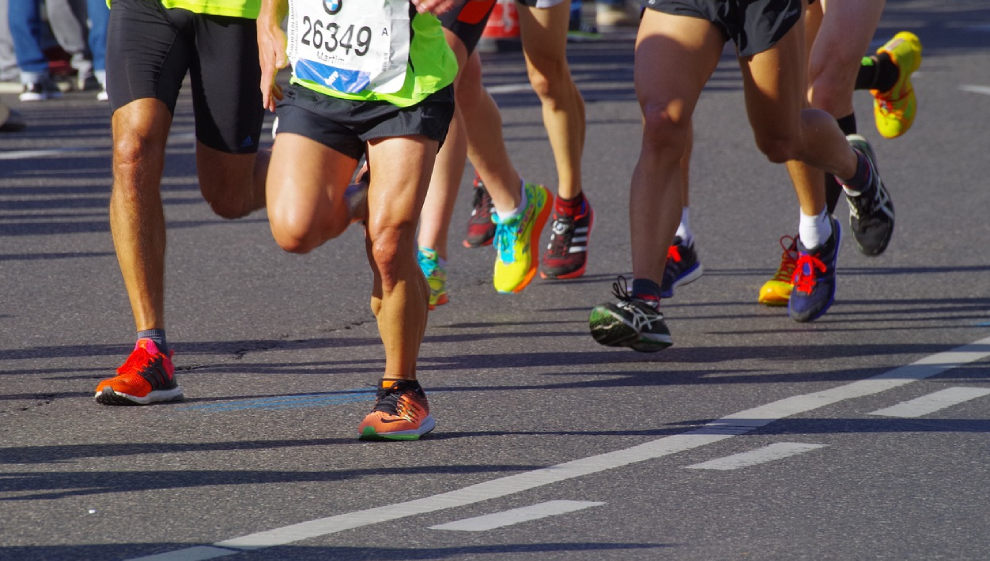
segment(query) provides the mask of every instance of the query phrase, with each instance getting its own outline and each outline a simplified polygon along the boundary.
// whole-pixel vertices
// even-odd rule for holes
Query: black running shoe
[[[659,310],[642,299],[633,297],[628,291],[625,278],[620,276],[613,286],[613,295],[618,299],[618,303],[608,303],[597,306],[592,310],[589,319],[589,325],[592,336],[602,345],[611,346],[625,346],[639,352],[657,352],[672,345],[671,335]]]
[[[493,203],[480,177],[476,173],[474,181],[474,196],[471,215],[468,222],[466,237],[463,241],[463,245],[468,248],[485,246],[491,244],[495,235],[496,225],[492,219],[494,211]]]
[[[850,210],[849,223],[859,250],[864,254],[870,256],[880,255],[886,250],[894,230],[894,206],[888,192],[879,176],[874,153],[866,139],[859,135],[850,135],[846,138],[856,152],[865,155],[871,167],[871,175],[868,187],[857,196],[846,195]]]
[[[703,268],[699,260],[693,243],[687,246],[679,236],[674,238],[673,243],[669,248],[663,277],[661,285],[661,298],[672,298],[674,294],[673,289],[678,286],[689,284],[703,275]]]

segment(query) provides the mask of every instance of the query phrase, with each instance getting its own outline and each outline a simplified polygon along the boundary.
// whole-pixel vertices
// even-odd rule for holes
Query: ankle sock
[[[826,172],[825,177],[826,199],[828,214],[834,214],[839,201],[843,192],[841,184],[835,176]],[[843,133],[847,136],[857,133],[857,126],[855,112],[848,115],[837,119],[838,124]]]
[[[865,155],[857,151],[856,154],[858,159],[856,172],[852,178],[841,182],[846,193],[851,196],[859,196],[863,191],[869,187],[871,176],[871,167],[869,162]]]
[[[585,205],[585,199],[583,192],[570,199],[563,199],[558,195],[555,200],[554,209],[556,213],[574,217],[583,214]]]
[[[528,202],[525,186],[525,182],[521,180],[520,184],[521,186],[521,194],[519,206],[511,211],[506,213],[502,213],[495,209],[495,213],[497,218],[500,223],[503,223],[522,214],[527,206]]]
[[[143,339],[145,338],[154,341],[160,352],[168,356],[169,350],[166,340],[165,329],[152,329],[150,330],[145,330],[137,332],[137,339]]]
[[[660,298],[661,291],[660,286],[655,282],[649,279],[633,279],[631,292],[633,297],[642,300],[646,302],[655,308],[659,308],[661,297]]]
[[[827,212],[823,210],[820,214],[812,216],[806,215],[802,212],[800,215],[799,228],[799,237],[805,248],[811,250],[816,248],[827,241],[832,234],[832,225]]]
[[[693,233],[690,227],[689,212],[689,207],[685,206],[682,210],[682,216],[677,230],[675,236],[680,237],[684,245],[689,246],[693,245]]]
[[[854,88],[858,90],[870,89],[885,92],[893,88],[899,78],[900,70],[887,53],[882,53],[874,56],[863,57]]]

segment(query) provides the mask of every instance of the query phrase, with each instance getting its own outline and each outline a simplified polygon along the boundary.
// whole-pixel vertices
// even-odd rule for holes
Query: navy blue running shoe
[[[685,244],[681,237],[677,236],[669,248],[663,277],[661,285],[661,298],[672,298],[674,294],[673,288],[696,281],[703,273],[703,268],[699,260],[693,243],[689,245]]]
[[[824,314],[833,303],[836,288],[835,279],[838,252],[841,241],[841,226],[835,218],[830,218],[833,232],[830,238],[813,251],[809,251],[799,238],[797,245],[799,254],[793,278],[793,287],[788,304],[788,315],[797,322],[808,322],[816,320]]]

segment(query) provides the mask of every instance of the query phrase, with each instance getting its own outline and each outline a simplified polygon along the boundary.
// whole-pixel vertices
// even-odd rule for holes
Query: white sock
[[[522,214],[524,211],[528,203],[525,187],[525,182],[521,180],[521,197],[519,206],[515,209],[507,213],[498,212],[497,208],[495,212],[499,223],[503,223]]]
[[[689,207],[685,206],[682,210],[682,216],[677,230],[675,236],[680,237],[684,245],[689,246],[693,244],[693,233],[691,230],[689,222]]]
[[[812,216],[806,215],[802,212],[800,216],[799,227],[799,236],[804,247],[810,250],[816,248],[827,241],[832,234],[832,226],[826,209],[822,211],[819,215]]]

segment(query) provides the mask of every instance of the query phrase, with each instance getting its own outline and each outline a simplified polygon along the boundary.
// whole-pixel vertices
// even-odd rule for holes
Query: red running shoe
[[[145,405],[156,402],[170,401],[182,399],[184,391],[177,384],[174,374],[174,366],[171,360],[172,352],[167,356],[159,350],[156,344],[150,339],[139,339],[130,355],[123,365],[118,368],[116,376],[102,381],[97,386],[95,396],[97,402],[106,405]]]

